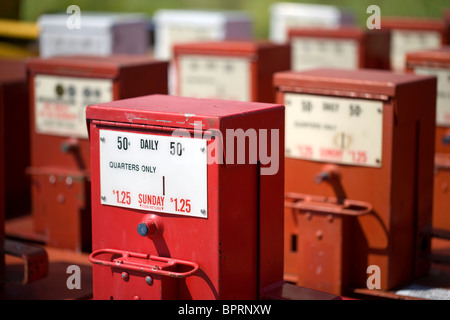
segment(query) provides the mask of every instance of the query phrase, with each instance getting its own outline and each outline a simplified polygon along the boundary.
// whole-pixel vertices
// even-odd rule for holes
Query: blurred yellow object
[[[26,22],[15,20],[0,19],[0,37],[5,37],[19,39],[25,39],[34,40],[38,38],[39,33],[39,29],[36,23]]]
[[[0,42],[0,57],[4,57],[16,59],[22,59],[38,55],[38,53],[33,50],[28,49],[22,46],[15,45],[10,43]]]

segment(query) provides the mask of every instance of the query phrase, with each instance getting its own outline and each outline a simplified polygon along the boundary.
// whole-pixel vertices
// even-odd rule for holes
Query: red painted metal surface
[[[28,104],[27,97],[28,93],[26,80],[25,65],[23,61],[4,59],[0,59],[0,170],[0,248],[4,248],[5,242],[5,219],[23,214],[29,210],[30,202],[30,194],[27,180],[24,171],[29,162],[29,143]],[[4,254],[0,254],[0,278],[4,278]]]
[[[174,57],[176,65],[178,83],[177,90],[180,95],[183,84],[180,80],[180,57],[187,55],[197,55],[207,57],[225,58],[230,57],[246,59],[248,61],[250,88],[251,93],[248,93],[248,101],[274,103],[274,94],[272,84],[272,77],[275,72],[290,70],[290,46],[287,44],[277,44],[265,41],[221,41],[219,42],[210,42],[179,44],[174,46]],[[217,70],[214,74],[213,78],[206,78],[202,79],[206,84],[210,85],[214,80],[223,76],[224,70]],[[217,97],[196,97],[199,98],[224,99],[228,99],[219,89]]]
[[[382,165],[373,167],[337,163],[331,160],[322,162],[286,156],[286,172],[285,189],[286,193],[285,228],[285,278],[302,286],[342,295],[350,294],[354,288],[366,288],[368,265],[380,266],[380,284],[383,291],[406,283],[429,271],[430,236],[433,180],[435,111],[436,94],[436,79],[432,77],[392,73],[388,71],[360,70],[319,69],[302,72],[282,72],[275,75],[274,84],[277,89],[277,103],[285,104],[285,93],[304,94],[316,96],[379,101],[382,105]],[[350,212],[344,213],[345,203],[352,204]]]
[[[315,40],[329,40],[336,41],[337,45],[339,41],[348,40],[355,41],[357,44],[357,60],[355,64],[358,68],[390,69],[390,40],[391,42],[390,32],[386,30],[366,30],[356,27],[342,27],[333,29],[315,28],[294,28],[289,30],[288,35],[290,41],[297,38]],[[330,67],[338,66],[336,64]],[[320,66],[324,68],[329,66]]]
[[[410,36],[418,32],[423,35],[419,37],[419,43],[414,44],[414,48],[404,53],[404,56],[402,65],[396,65],[391,56],[391,70],[406,71],[406,56],[408,52],[413,51],[431,49],[435,49],[445,45],[450,44],[450,20],[443,19],[425,18],[401,17],[383,17],[382,24],[382,29],[394,32],[397,30],[403,32],[407,32]],[[436,33],[439,37],[439,43],[431,45],[427,43],[425,38],[427,33]],[[409,40],[405,40],[407,44],[412,41],[411,39]],[[395,46],[392,42],[391,49]],[[394,39],[393,34],[390,38]]]
[[[0,248],[3,248],[5,235],[5,206],[4,208],[5,197],[4,168],[5,168],[4,161],[4,128],[5,127],[1,126],[0,131],[1,150],[0,165],[0,203],[2,203],[0,210]],[[0,278],[4,278],[4,265],[5,263],[4,256],[3,253],[0,257]],[[2,107],[2,112],[0,112],[0,123],[4,124],[4,113]],[[3,289],[3,285],[0,285],[0,289]]]
[[[436,31],[442,33],[444,41],[448,41],[449,32],[449,25],[446,20],[438,19],[423,18],[403,17],[384,17],[382,24],[382,28],[391,29],[413,30]]]
[[[199,130],[193,126],[195,122],[202,122],[201,133],[220,132],[226,137],[226,129],[258,130],[279,130],[279,149],[283,150],[284,122],[284,107],[280,105],[187,98],[159,95],[154,95],[89,106],[87,112],[90,131],[92,166],[92,209],[93,253],[111,249],[162,258],[186,261],[199,266],[197,271],[185,279],[135,272],[122,276],[122,270],[94,264],[93,271],[94,299],[225,299],[259,299],[268,285],[283,281],[283,197],[284,161],[281,153],[278,171],[272,175],[261,175],[262,164],[238,164],[232,161],[210,163],[207,167],[207,219],[104,205],[101,203],[99,151],[100,143],[99,129],[117,130],[127,133],[153,134],[170,137],[175,129]],[[164,232],[154,236],[141,236],[135,229],[149,216],[157,216]],[[212,148],[210,135],[203,138],[208,140],[208,151]],[[192,266],[188,266],[188,270],[180,270],[176,272],[192,272]],[[148,276],[152,277],[151,285],[145,280]],[[225,155],[232,150],[225,147]]]
[[[441,111],[441,115],[436,118],[435,151],[434,190],[433,215],[433,228],[439,230],[450,230],[450,126],[450,111]],[[425,72],[430,75],[434,75],[438,76],[437,109],[448,110],[447,106],[449,101],[448,96],[450,88],[450,83],[447,76],[450,75],[450,47],[444,45],[442,48],[433,50],[425,50],[414,52],[410,52],[407,56],[407,71],[410,73],[421,73]]]
[[[38,133],[35,120],[38,116],[35,102],[39,94],[39,87],[35,87],[35,80],[37,76],[52,76],[60,79],[64,77],[73,81],[79,80],[84,81],[104,79],[112,82],[112,100],[134,97],[145,94],[160,93],[167,93],[167,62],[154,60],[145,56],[114,55],[106,57],[90,56],[65,56],[46,59],[36,58],[28,62],[28,71],[30,92],[31,114],[31,163],[27,171],[32,180],[32,215],[36,234],[42,235],[46,243],[51,246],[79,251],[90,251],[91,240],[90,217],[91,204],[90,195],[90,166],[89,143],[87,137],[68,134]],[[55,93],[55,102],[49,102],[54,106],[60,105],[65,109],[65,102],[58,100]],[[80,110],[82,117],[84,117],[84,110]],[[57,95],[61,93],[55,88]]]
[[[2,117],[0,124],[3,135],[1,142],[1,157],[4,164],[2,171],[4,186],[2,193],[6,200],[0,202],[5,212],[5,218],[7,219],[19,216],[27,213],[30,209],[30,199],[29,180],[24,171],[29,164],[30,151],[29,126],[28,89],[26,78],[25,62],[20,60],[0,59],[0,105]]]

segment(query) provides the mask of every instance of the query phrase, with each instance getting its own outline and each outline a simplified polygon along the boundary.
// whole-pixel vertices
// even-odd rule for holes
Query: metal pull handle
[[[68,138],[61,143],[61,152],[65,154],[72,154],[73,157],[76,162],[79,169],[85,170],[87,167],[81,153],[79,140],[75,138]]]
[[[185,278],[194,274],[199,268],[197,264],[193,262],[145,254],[112,249],[101,249],[92,253],[89,257],[91,263],[103,266],[107,266],[130,271],[134,271],[176,278]],[[97,259],[96,257],[102,254],[108,254],[119,255],[120,257],[110,260],[105,260]],[[191,270],[184,272],[176,272],[167,269],[173,269],[178,266],[186,266],[191,268]]]
[[[343,187],[341,183],[341,175],[339,170],[336,166],[332,165],[327,165],[323,167],[323,171],[318,174],[315,178],[315,182],[319,184],[324,182],[330,184],[336,196],[338,204],[343,204],[347,197]]]
[[[341,204],[336,198],[328,197],[314,196],[296,193],[287,193],[285,196],[285,207],[304,211],[347,216],[359,216],[370,213],[372,210],[372,205],[365,202],[345,199]]]
[[[78,151],[80,147],[79,144],[78,140],[74,138],[70,138],[65,140],[61,143],[61,151],[64,153],[74,152]]]

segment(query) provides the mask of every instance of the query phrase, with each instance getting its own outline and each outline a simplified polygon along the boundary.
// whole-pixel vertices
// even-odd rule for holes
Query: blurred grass
[[[259,38],[267,38],[269,26],[269,5],[279,1],[273,0],[16,0],[20,1],[19,18],[26,21],[35,21],[42,14],[52,12],[64,12],[69,5],[78,5],[82,11],[138,12],[152,16],[156,10],[165,8],[180,9],[215,9],[240,10],[248,12],[254,20],[255,36]],[[307,0],[297,1],[289,1],[291,2],[327,4],[349,9],[354,12],[359,25],[364,26],[369,14],[365,13],[368,6],[375,4],[380,7],[382,16],[404,16],[423,17],[442,18],[444,9],[450,9],[450,0],[327,0]],[[2,0],[0,0],[0,13],[2,9]]]

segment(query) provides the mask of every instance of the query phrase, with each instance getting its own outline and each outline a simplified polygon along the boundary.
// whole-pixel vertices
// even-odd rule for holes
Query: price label
[[[100,168],[101,190],[101,204],[107,205],[173,214],[204,218],[208,218],[207,205],[207,141],[203,139],[191,138],[184,138],[160,135],[142,134],[110,130],[100,130]]]
[[[437,93],[436,116],[436,124],[439,126],[450,127],[450,69],[433,68],[421,67],[416,67],[414,70],[415,73],[421,75],[431,75],[437,77]]]
[[[399,30],[393,29],[391,37],[391,57],[390,55],[392,69],[396,71],[402,71],[405,69],[406,57],[407,52],[414,51],[439,48],[442,42],[440,33],[436,31],[421,31]]]
[[[284,21],[286,30],[290,29],[299,28],[326,28],[335,27],[339,23],[339,19],[337,16],[333,17],[327,16],[329,17],[319,17],[312,13],[309,17],[307,16],[291,16],[289,15],[285,16]]]
[[[382,138],[383,116],[383,102],[377,101],[321,96],[293,93],[285,93],[286,119],[286,135],[285,150],[286,157],[361,166],[382,167]]]
[[[173,57],[173,51],[172,49],[175,44],[179,44],[191,42],[214,41],[222,37],[221,29],[215,26],[207,25],[198,25],[181,24],[177,25],[170,25],[166,27],[161,28],[159,38],[162,44],[160,55],[169,59]]]
[[[103,102],[108,102],[113,100],[113,85],[112,80],[106,79],[94,79],[65,77],[45,75],[36,75],[34,80],[35,92],[35,122],[37,133],[61,136],[72,136],[80,138],[88,138],[85,113],[86,106]]]
[[[247,58],[225,57],[215,57],[199,55],[183,55],[179,57],[180,71],[180,95],[198,98],[220,99],[240,101],[251,101],[250,62]]]
[[[321,67],[334,67],[338,66],[345,69],[357,69],[359,65],[359,50],[357,40],[320,39],[303,37],[294,37],[291,42],[293,61],[293,70],[299,71]]]

